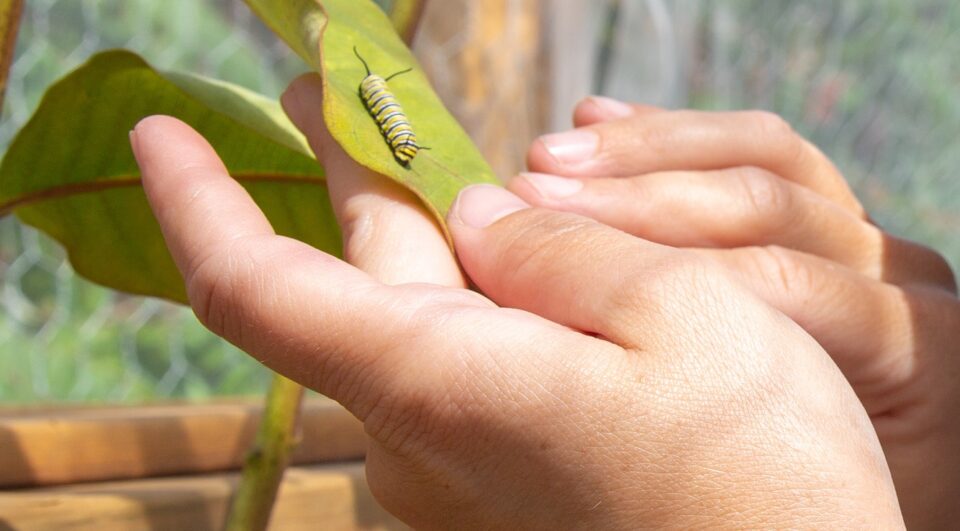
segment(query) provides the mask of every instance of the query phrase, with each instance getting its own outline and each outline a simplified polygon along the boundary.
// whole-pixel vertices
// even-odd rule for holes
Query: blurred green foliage
[[[765,108],[780,114],[831,158],[855,189],[874,219],[889,232],[930,245],[945,255],[956,271],[960,264],[960,180],[954,176],[960,165],[960,94],[960,3],[948,0],[846,0],[840,3],[827,0],[743,0],[704,3],[702,53],[711,69],[694,75],[690,105],[707,109]],[[734,31],[719,30],[716,21],[726,19]]]
[[[250,357],[206,331],[187,309],[163,302],[116,293],[74,276],[59,246],[9,217],[0,221],[0,272],[3,276],[0,318],[0,402],[18,402],[60,400],[116,400],[137,401],[168,397],[203,398],[211,396],[262,393],[269,373]],[[135,50],[156,66],[190,71],[231,81],[275,97],[290,79],[306,69],[239,2],[180,0],[37,0],[27,4],[17,50],[11,90],[5,104],[0,143],[4,150],[15,132],[34,109],[46,87],[99,49],[121,47]]]

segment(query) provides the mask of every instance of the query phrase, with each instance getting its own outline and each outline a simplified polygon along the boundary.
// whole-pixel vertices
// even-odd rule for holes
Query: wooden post
[[[539,0],[490,0],[482,2],[471,0],[446,0],[428,3],[420,31],[414,42],[421,62],[443,101],[464,127],[499,176],[505,180],[523,169],[527,147],[533,139],[544,131],[548,120],[549,80],[542,50],[542,11],[548,7]]]

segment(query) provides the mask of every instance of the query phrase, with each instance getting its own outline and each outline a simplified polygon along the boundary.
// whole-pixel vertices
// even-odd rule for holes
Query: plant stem
[[[296,443],[295,436],[303,394],[303,387],[296,383],[279,375],[274,375],[254,445],[246,457],[240,482],[232,500],[225,527],[226,531],[261,531],[266,529],[281,481],[292,450]]]
[[[23,7],[23,0],[0,0],[0,107],[2,107],[3,99],[7,82],[9,71],[11,65]]]
[[[426,4],[426,0],[395,0],[390,13],[390,18],[396,31],[407,45],[410,46],[414,38]]]

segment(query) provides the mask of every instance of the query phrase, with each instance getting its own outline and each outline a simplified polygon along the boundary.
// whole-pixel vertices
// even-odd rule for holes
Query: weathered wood
[[[548,77],[544,75],[545,64],[541,48],[541,14],[550,5],[540,0],[446,0],[428,3],[420,29],[415,40],[415,50],[440,97],[469,134],[497,175],[503,178],[511,177],[523,169],[528,143],[544,131],[546,122]],[[422,140],[429,146],[429,139]]]
[[[239,473],[220,473],[188,477],[161,478],[34,489],[0,493],[0,529],[39,531],[69,529],[76,531],[109,529],[138,530],[220,530],[223,524],[230,496],[236,487]],[[403,525],[383,510],[372,497],[365,482],[362,462],[302,467],[292,467],[286,473],[269,528],[279,530],[299,530],[406,529]]]
[[[3,99],[11,66],[13,62],[14,51],[24,4],[23,0],[0,0],[0,108],[2,108]]]
[[[133,407],[58,408],[54,410],[28,409],[0,412],[0,487],[59,484],[227,470],[239,468],[254,436],[261,409],[260,405],[245,402],[192,405],[168,405]],[[296,464],[325,462],[360,458],[364,455],[366,442],[361,423],[332,400],[317,398],[304,403],[300,441],[291,461]]]

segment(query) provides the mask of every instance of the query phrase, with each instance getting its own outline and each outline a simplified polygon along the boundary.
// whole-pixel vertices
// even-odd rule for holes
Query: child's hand
[[[870,222],[840,173],[819,150],[796,134],[782,119],[765,112],[712,113],[685,111],[672,112],[600,98],[588,98],[575,109],[575,130],[539,139],[528,152],[528,164],[532,173],[515,178],[508,187],[533,205],[583,214],[639,237],[674,247],[692,248],[724,265],[738,282],[798,322],[830,353],[870,413],[890,464],[908,525],[943,524],[960,520],[960,421],[960,308],[953,275],[943,258],[928,248],[889,235]]]

